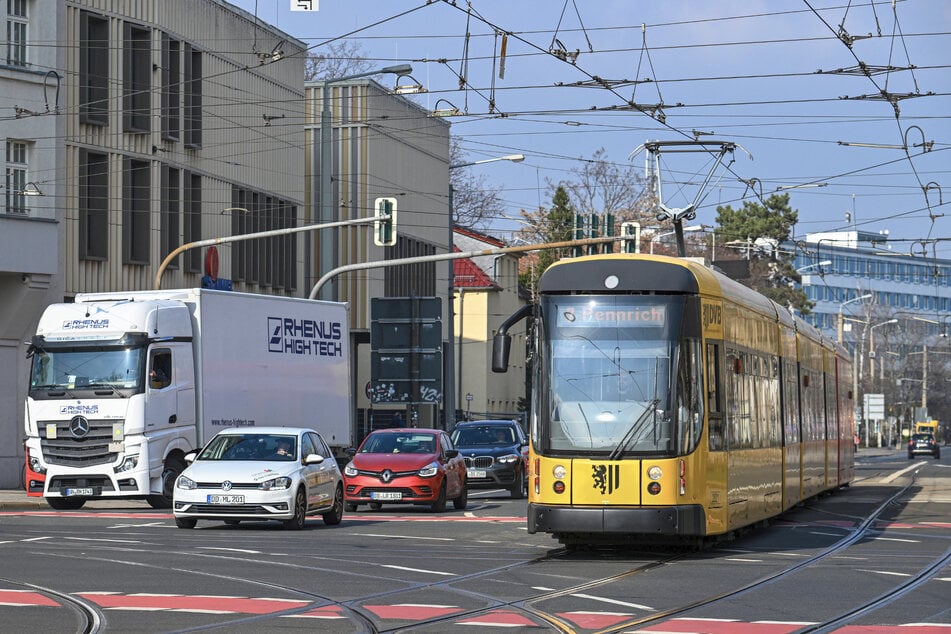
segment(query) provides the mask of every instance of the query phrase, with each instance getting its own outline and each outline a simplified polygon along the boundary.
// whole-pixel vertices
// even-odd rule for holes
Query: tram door
[[[704,477],[706,484],[707,525],[706,529],[708,533],[720,533],[727,530],[727,483],[726,478],[728,454],[726,420],[724,409],[723,358],[723,349],[722,342],[708,340],[706,344],[705,372],[707,385],[706,413],[707,417],[707,459],[704,466]],[[702,450],[698,455],[704,455]]]

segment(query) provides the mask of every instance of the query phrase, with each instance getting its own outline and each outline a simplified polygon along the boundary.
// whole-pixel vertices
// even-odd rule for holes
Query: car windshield
[[[358,453],[436,453],[436,440],[435,435],[411,432],[387,432],[372,434],[367,438]]]
[[[453,442],[457,447],[466,446],[500,446],[511,445],[515,443],[515,439],[514,430],[509,427],[485,425],[487,426],[468,426],[454,430],[452,437]]]
[[[297,440],[296,436],[275,434],[248,433],[246,434],[222,434],[214,438],[202,451],[197,459],[211,461],[295,461]]]

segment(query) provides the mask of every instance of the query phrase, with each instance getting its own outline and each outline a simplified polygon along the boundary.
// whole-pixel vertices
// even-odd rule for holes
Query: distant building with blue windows
[[[951,260],[912,255],[892,250],[888,245],[887,234],[858,231],[808,233],[804,243],[797,244],[794,266],[800,272],[802,288],[809,300],[815,304],[811,313],[803,317],[833,339],[839,337],[839,328],[843,328],[842,339],[851,349],[854,329],[849,328],[849,318],[868,318],[870,304],[878,315],[888,317],[902,313],[904,318],[920,317],[931,321],[927,335],[943,335],[944,320],[939,318],[951,315]],[[840,310],[843,315],[845,324],[840,324]]]

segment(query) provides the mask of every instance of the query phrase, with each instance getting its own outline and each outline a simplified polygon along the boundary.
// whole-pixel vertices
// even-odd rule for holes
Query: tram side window
[[[720,345],[715,343],[708,343],[706,349],[707,402],[707,407],[709,426],[709,446],[711,450],[718,451],[725,449],[724,436],[724,418],[722,408],[722,392],[720,368]]]

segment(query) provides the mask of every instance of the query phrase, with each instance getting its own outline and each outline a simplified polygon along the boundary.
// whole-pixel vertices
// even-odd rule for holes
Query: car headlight
[[[180,475],[176,482],[176,488],[184,490],[193,490],[197,488],[197,483],[191,479],[184,475]]]
[[[292,481],[291,477],[282,476],[265,481],[258,485],[258,489],[266,491],[277,490],[284,490],[290,488]]]
[[[518,461],[522,458],[518,455],[514,454],[509,454],[497,458],[496,461],[500,463],[507,464],[513,463]]]
[[[347,476],[353,477],[358,475],[358,471],[352,464],[348,463],[344,468],[344,474]]]
[[[439,471],[439,465],[436,463],[431,463],[421,468],[418,472],[419,477],[432,477],[436,475]]]

